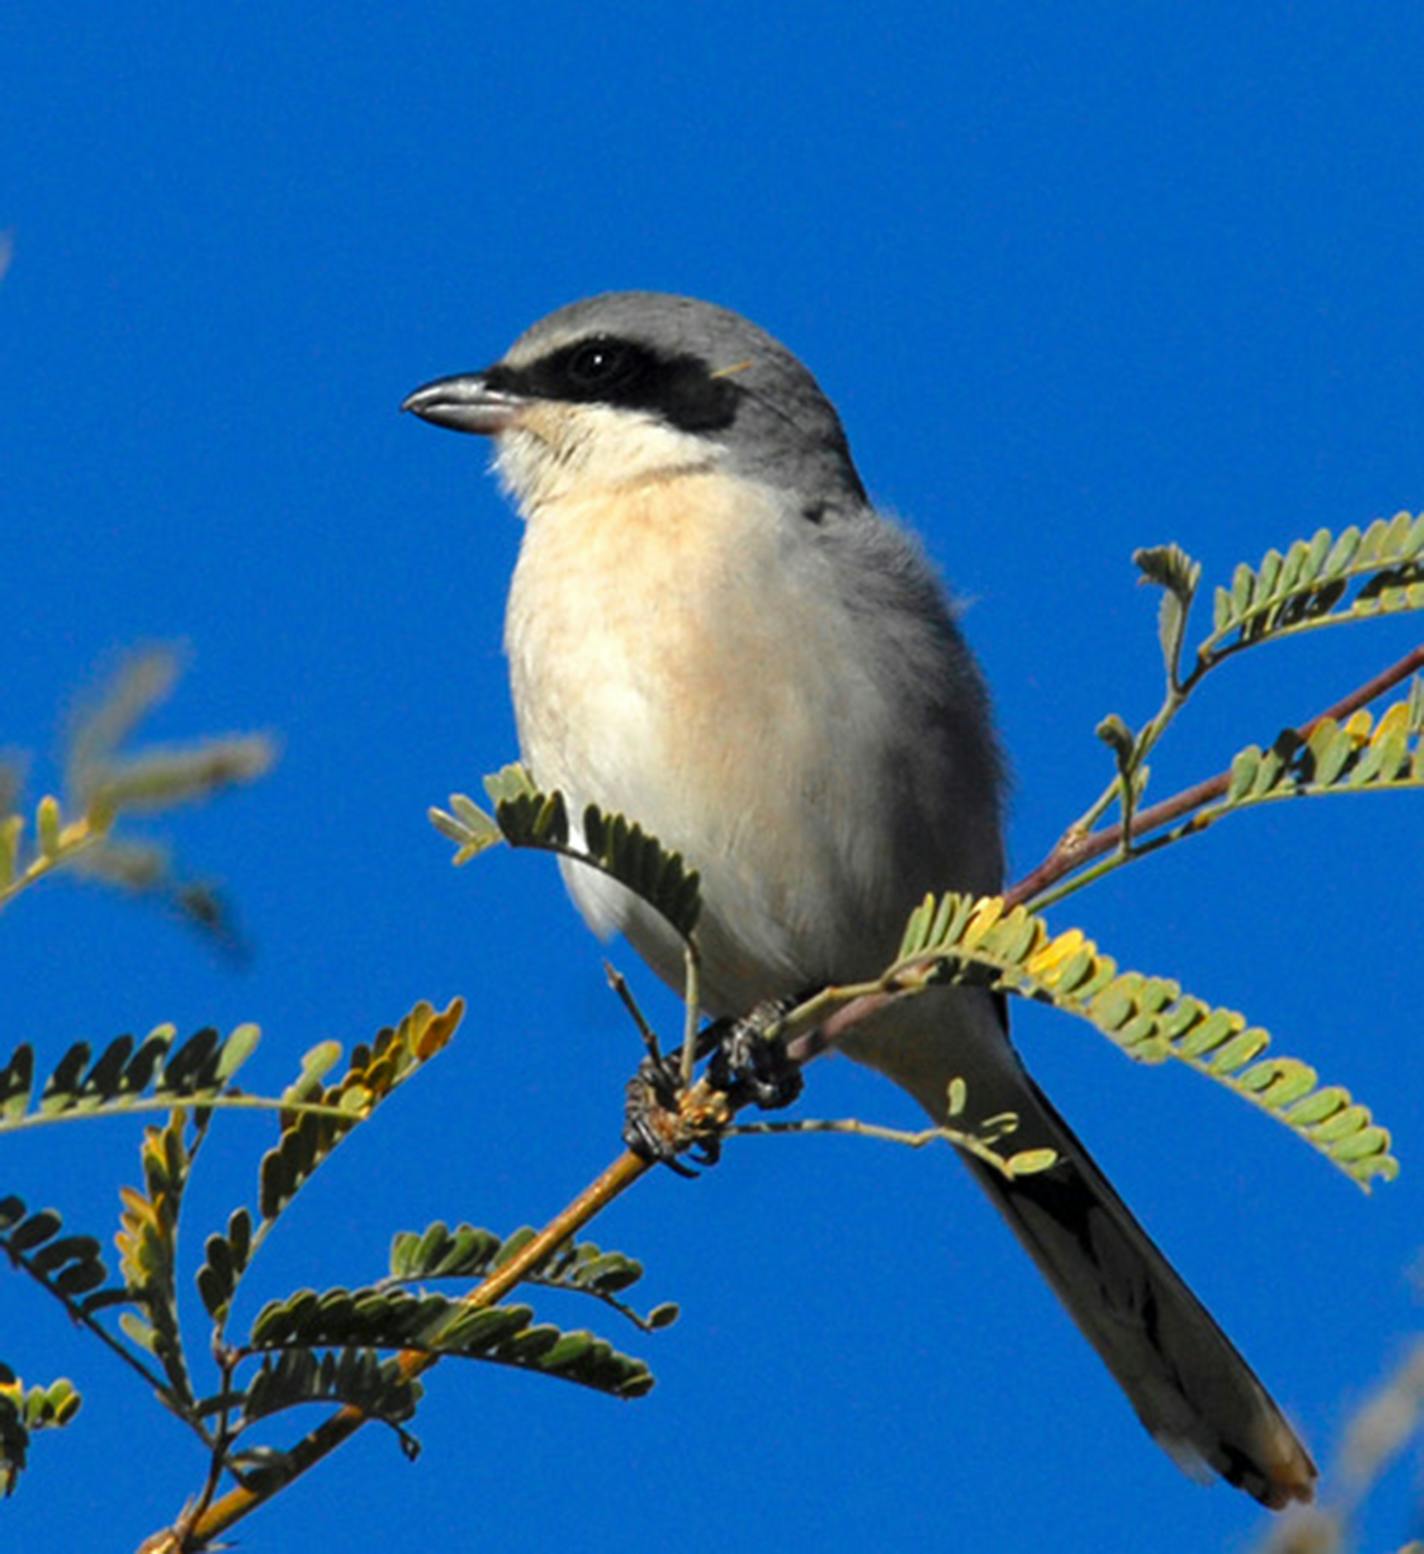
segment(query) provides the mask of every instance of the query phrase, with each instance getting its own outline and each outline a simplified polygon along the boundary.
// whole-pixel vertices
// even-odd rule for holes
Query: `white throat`
[[[537,402],[522,410],[513,425],[497,437],[494,466],[501,482],[525,517],[551,501],[715,468],[725,450],[707,437],[679,431],[654,414],[603,405]]]

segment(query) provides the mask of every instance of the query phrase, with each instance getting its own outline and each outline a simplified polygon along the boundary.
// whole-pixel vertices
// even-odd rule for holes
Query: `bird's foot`
[[[684,1177],[698,1174],[681,1158],[687,1154],[700,1166],[711,1166],[720,1158],[722,1136],[739,1109],[750,1104],[764,1110],[783,1108],[798,1098],[804,1085],[800,1065],[791,1059],[776,1026],[797,999],[764,1002],[742,1019],[720,1021],[704,1030],[699,1039],[697,1057],[711,1052],[705,1078],[686,1088],[680,1050],[663,1056],[652,1047],[627,1086],[623,1140],[641,1158],[666,1165]]]
[[[677,1051],[665,1056],[650,1052],[626,1086],[624,1141],[630,1150],[645,1160],[666,1165],[680,1175],[692,1177],[698,1174],[680,1158],[689,1153],[699,1166],[713,1166],[720,1156],[721,1134],[732,1118],[733,1110],[725,1096],[700,1084],[686,1090],[683,1085],[681,1053]]]
[[[800,1000],[793,997],[764,1002],[743,1018],[725,1024],[708,1068],[708,1083],[726,1097],[733,1110],[750,1103],[765,1111],[791,1105],[801,1094],[804,1084],[801,1066],[789,1057],[784,1039],[776,1029],[783,1015]]]

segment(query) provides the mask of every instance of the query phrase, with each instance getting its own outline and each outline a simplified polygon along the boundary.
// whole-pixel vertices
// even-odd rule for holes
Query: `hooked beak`
[[[458,431],[486,435],[497,435],[512,425],[519,411],[530,402],[523,396],[490,386],[485,373],[472,373],[437,379],[418,388],[403,401],[401,408],[432,424]]]

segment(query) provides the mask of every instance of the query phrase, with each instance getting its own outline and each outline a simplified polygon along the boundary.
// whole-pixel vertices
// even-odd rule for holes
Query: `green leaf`
[[[1323,575],[1327,577],[1336,577],[1343,573],[1353,560],[1360,549],[1362,532],[1357,526],[1351,525],[1341,532],[1332,545],[1322,568]]]
[[[645,1363],[619,1353],[606,1342],[585,1331],[565,1332],[550,1325],[532,1326],[532,1310],[525,1305],[501,1305],[479,1308],[440,1296],[373,1287],[356,1290],[300,1291],[263,1309],[254,1324],[248,1347],[254,1351],[296,1345],[298,1352],[328,1347],[406,1350],[505,1365],[549,1375],[621,1397],[642,1395],[652,1384]]]
[[[391,1276],[377,1288],[385,1289],[396,1283],[417,1283],[439,1278],[482,1279],[523,1251],[535,1233],[529,1226],[519,1229],[502,1241],[490,1231],[464,1224],[451,1231],[443,1221],[435,1221],[423,1232],[400,1232],[393,1240],[390,1259]],[[540,1264],[525,1274],[523,1282],[534,1287],[552,1288],[594,1297],[646,1332],[658,1324],[615,1297],[642,1280],[642,1264],[620,1252],[605,1250],[593,1243],[567,1241],[552,1250]]]
[[[577,836],[571,827],[563,794],[538,790],[524,768],[516,763],[485,779],[485,787],[495,806],[495,819],[500,832],[511,846],[555,852],[584,862],[617,880],[659,912],[685,940],[691,937],[700,911],[699,876],[683,860],[626,817],[587,805],[581,817]],[[459,816],[446,818],[459,825]]]
[[[688,869],[680,855],[664,849],[658,841],[621,815],[607,814],[591,804],[585,808],[582,819],[584,855],[595,866],[624,885],[657,910],[685,940],[693,933],[700,911],[699,877],[696,871]]]
[[[205,1246],[205,1260],[197,1275],[197,1287],[206,1309],[220,1330],[226,1319],[237,1285],[246,1269],[252,1246],[252,1229],[250,1213],[244,1208],[239,1208],[230,1216],[226,1234],[216,1233],[208,1237]]]
[[[1231,763],[1226,799],[1228,803],[1236,803],[1253,789],[1260,763],[1260,751],[1256,746],[1250,746],[1238,753]]]
[[[140,1151],[144,1189],[122,1188],[120,1229],[114,1240],[120,1255],[120,1274],[129,1292],[144,1310],[149,1326],[145,1345],[161,1362],[174,1396],[182,1404],[191,1405],[194,1396],[186,1359],[177,1303],[176,1265],[179,1216],[192,1158],[186,1113],[176,1110],[164,1128],[146,1128]]]
[[[20,859],[20,849],[24,825],[23,816],[12,814],[0,817],[0,892],[11,886],[17,875]]]
[[[223,1044],[218,1054],[214,1072],[218,1080],[225,1085],[229,1083],[238,1070],[252,1055],[260,1041],[260,1027],[248,1021],[235,1027]]]
[[[1233,597],[1230,592],[1218,586],[1214,591],[1213,610],[1213,635],[1220,635],[1229,630],[1235,613]]]
[[[489,800],[497,806],[503,803],[515,802],[522,798],[538,799],[542,796],[522,763],[515,762],[505,766],[495,773],[486,776],[482,782]]]
[[[51,1294],[62,1300],[72,1315],[129,1298],[127,1290],[101,1290],[108,1277],[97,1239],[86,1235],[59,1235],[63,1222],[54,1210],[42,1210],[30,1215],[20,1197],[11,1194],[0,1201],[0,1250],[7,1254],[13,1264],[41,1284]]]
[[[40,1099],[36,1105],[34,1053],[28,1043],[16,1048],[0,1072],[0,1132],[72,1114],[116,1115],[154,1101],[177,1103],[214,1099],[223,1094],[237,1070],[251,1054],[259,1039],[258,1027],[244,1023],[223,1040],[212,1027],[200,1030],[173,1052],[174,1026],[158,1026],[140,1041],[128,1034],[114,1038],[91,1063],[92,1050],[88,1042],[78,1042],[65,1051],[40,1089]]]
[[[457,844],[457,852],[453,861],[458,867],[503,840],[503,834],[494,818],[483,811],[464,794],[450,794],[450,812],[433,807],[427,812],[431,822],[440,833]]]
[[[1132,557],[1142,573],[1139,582],[1156,584],[1163,589],[1158,618],[1159,637],[1168,683],[1175,687],[1179,681],[1179,667],[1188,617],[1200,581],[1201,566],[1175,544],[1137,550]]]
[[[121,812],[155,812],[207,797],[224,788],[255,781],[270,771],[278,756],[273,740],[261,734],[208,740],[184,747],[157,748],[120,759],[111,760],[83,776],[86,806],[108,816]]]
[[[1099,722],[1095,729],[1095,735],[1112,749],[1120,764],[1130,762],[1135,752],[1135,743],[1131,732],[1118,714],[1110,714]]]
[[[38,1211],[19,1223],[5,1238],[7,1247],[13,1256],[19,1257],[31,1252],[55,1235],[61,1226],[62,1220],[57,1212],[47,1209]]]
[[[1320,719],[1305,742],[1292,730],[1283,731],[1267,754],[1250,745],[1233,759],[1226,793],[1220,803],[1201,810],[1187,825],[1196,830],[1228,812],[1283,799],[1348,792],[1417,790],[1424,787],[1424,732],[1420,698],[1412,689],[1410,696],[1389,706],[1376,721],[1367,710],[1355,713],[1343,727],[1331,719]]]
[[[1352,525],[1336,536],[1321,528],[1309,542],[1295,541],[1284,555],[1269,549],[1255,570],[1242,563],[1234,572],[1230,589],[1216,590],[1212,631],[1198,651],[1198,672],[1245,646],[1331,625],[1344,624],[1403,609],[1424,609],[1424,518],[1401,513],[1391,520],[1376,520],[1363,531]]]
[[[118,1318],[118,1324],[127,1337],[137,1346],[150,1353],[155,1353],[155,1333],[153,1327],[132,1312],[122,1312]]]
[[[54,859],[60,851],[61,814],[58,802],[53,796],[45,796],[38,804],[36,814],[36,832],[38,849],[43,858]]]
[[[1142,573],[1139,582],[1156,584],[1179,597],[1188,606],[1200,579],[1201,565],[1174,543],[1160,546],[1143,548],[1134,551],[1132,559]]]
[[[544,794],[534,785],[526,769],[520,763],[514,763],[483,779],[486,792],[495,806],[496,822],[505,839],[513,846],[559,848],[568,842],[567,817],[562,794]]]
[[[289,1408],[309,1403],[337,1403],[351,1406],[395,1429],[408,1456],[419,1448],[401,1427],[413,1416],[422,1391],[418,1382],[404,1375],[398,1361],[364,1348],[321,1353],[309,1347],[297,1347],[264,1359],[245,1389],[203,1402],[201,1412],[212,1413],[237,1401],[241,1406],[240,1429]],[[280,1477],[280,1466],[271,1464]]]

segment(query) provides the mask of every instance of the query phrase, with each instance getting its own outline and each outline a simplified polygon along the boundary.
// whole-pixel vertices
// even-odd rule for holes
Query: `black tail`
[[[964,1156],[975,1177],[1005,1217],[1075,1321],[1121,1385],[1146,1428],[1188,1472],[1205,1465],[1273,1509],[1311,1498],[1317,1470],[1309,1454],[1253,1371],[1123,1203],[1073,1132],[1027,1073],[1020,1069],[1024,1089],[1014,1104],[1021,1118],[1013,1147],[1053,1147],[1059,1162],[1041,1173],[1010,1179],[983,1161]]]

